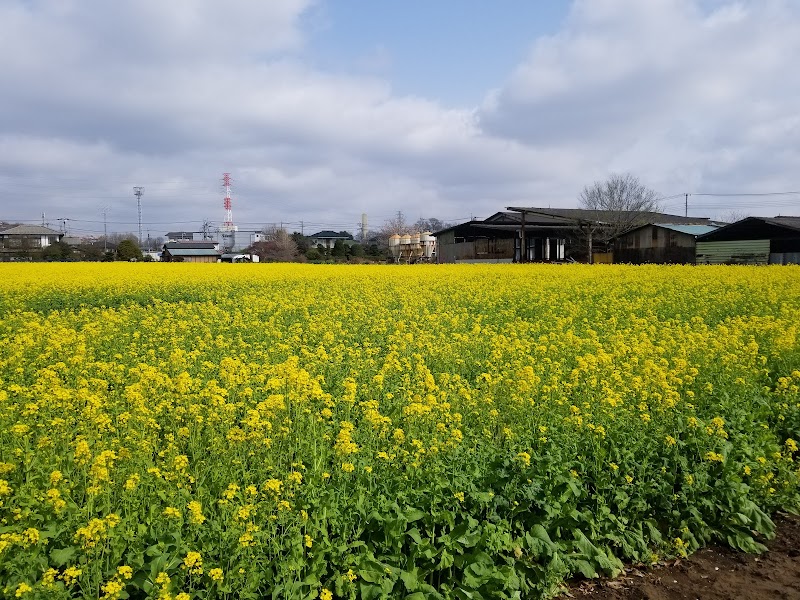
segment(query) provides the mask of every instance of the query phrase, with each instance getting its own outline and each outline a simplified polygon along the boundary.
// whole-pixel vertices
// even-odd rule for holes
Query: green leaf
[[[376,583],[380,582],[383,578],[384,573],[368,569],[362,569],[357,572],[358,576],[365,581],[371,583]]]
[[[412,539],[416,544],[420,544],[422,543],[422,539],[419,531],[416,527],[406,532],[407,535],[412,538]]]
[[[405,600],[427,600],[426,596],[421,592],[416,592],[411,594],[410,594],[405,597]]]
[[[360,589],[360,597],[364,600],[371,600],[376,599],[381,597],[383,592],[381,586],[376,585],[365,582],[361,582],[359,587]]]
[[[585,560],[579,559],[573,561],[574,566],[579,570],[584,577],[589,578],[594,578],[599,577],[593,565],[589,562]]]
[[[405,513],[405,517],[408,522],[413,522],[424,518],[428,514],[418,509],[411,509]]]
[[[444,569],[448,568],[452,566],[454,562],[454,558],[450,553],[443,549],[439,563],[437,567],[439,569]]]
[[[404,571],[400,573],[400,577],[404,584],[408,592],[414,592],[418,590],[420,584],[416,567],[410,571]]]
[[[59,549],[55,549],[50,552],[50,557],[54,565],[60,567],[68,563],[76,554],[76,549],[73,547],[69,547],[67,548]]]

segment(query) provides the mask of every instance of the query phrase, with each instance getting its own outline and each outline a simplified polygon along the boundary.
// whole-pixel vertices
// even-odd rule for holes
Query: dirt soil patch
[[[706,548],[689,557],[650,568],[629,567],[618,579],[575,583],[559,599],[595,600],[800,600],[800,517],[788,515],[776,515],[777,534],[775,539],[767,543],[768,551],[760,555],[749,555],[725,548]]]

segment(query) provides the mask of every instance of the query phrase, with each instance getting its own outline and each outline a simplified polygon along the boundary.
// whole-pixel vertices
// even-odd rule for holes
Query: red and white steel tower
[[[224,231],[235,231],[236,227],[233,222],[232,213],[231,186],[231,180],[230,173],[223,173],[223,183],[225,190],[224,204],[225,214],[225,219],[221,229]]]

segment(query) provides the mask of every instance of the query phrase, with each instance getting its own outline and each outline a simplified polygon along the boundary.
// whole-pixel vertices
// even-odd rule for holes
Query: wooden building
[[[519,212],[510,211],[497,213],[484,220],[473,220],[435,232],[438,263],[520,262],[521,250],[524,246],[524,262],[555,262],[565,260],[567,238],[566,232],[575,227],[574,223],[562,218],[542,215],[533,219],[529,217],[523,224],[523,216]]]
[[[800,217],[750,217],[698,237],[696,248],[696,263],[701,264],[800,264]]]
[[[650,223],[635,228],[616,237],[614,241],[613,256],[613,262],[618,263],[643,264],[647,263],[668,264],[693,264],[695,260],[695,247],[697,237],[716,230],[719,225],[705,224],[690,224]]]

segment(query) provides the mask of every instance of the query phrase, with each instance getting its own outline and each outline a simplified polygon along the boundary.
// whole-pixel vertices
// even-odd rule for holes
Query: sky
[[[795,0],[418,0],[367,2],[356,0],[0,0],[0,221],[46,223],[79,236],[138,231],[137,203],[132,188],[140,185],[143,235],[220,225],[224,219],[222,173],[231,173],[234,222],[243,230],[277,224],[308,234],[324,229],[355,231],[363,213],[374,230],[401,211],[407,222],[429,217],[451,222],[486,217],[509,206],[576,207],[582,188],[615,173],[631,173],[660,194],[665,212],[684,215],[687,196],[689,216],[800,215],[800,68],[800,3]]]

